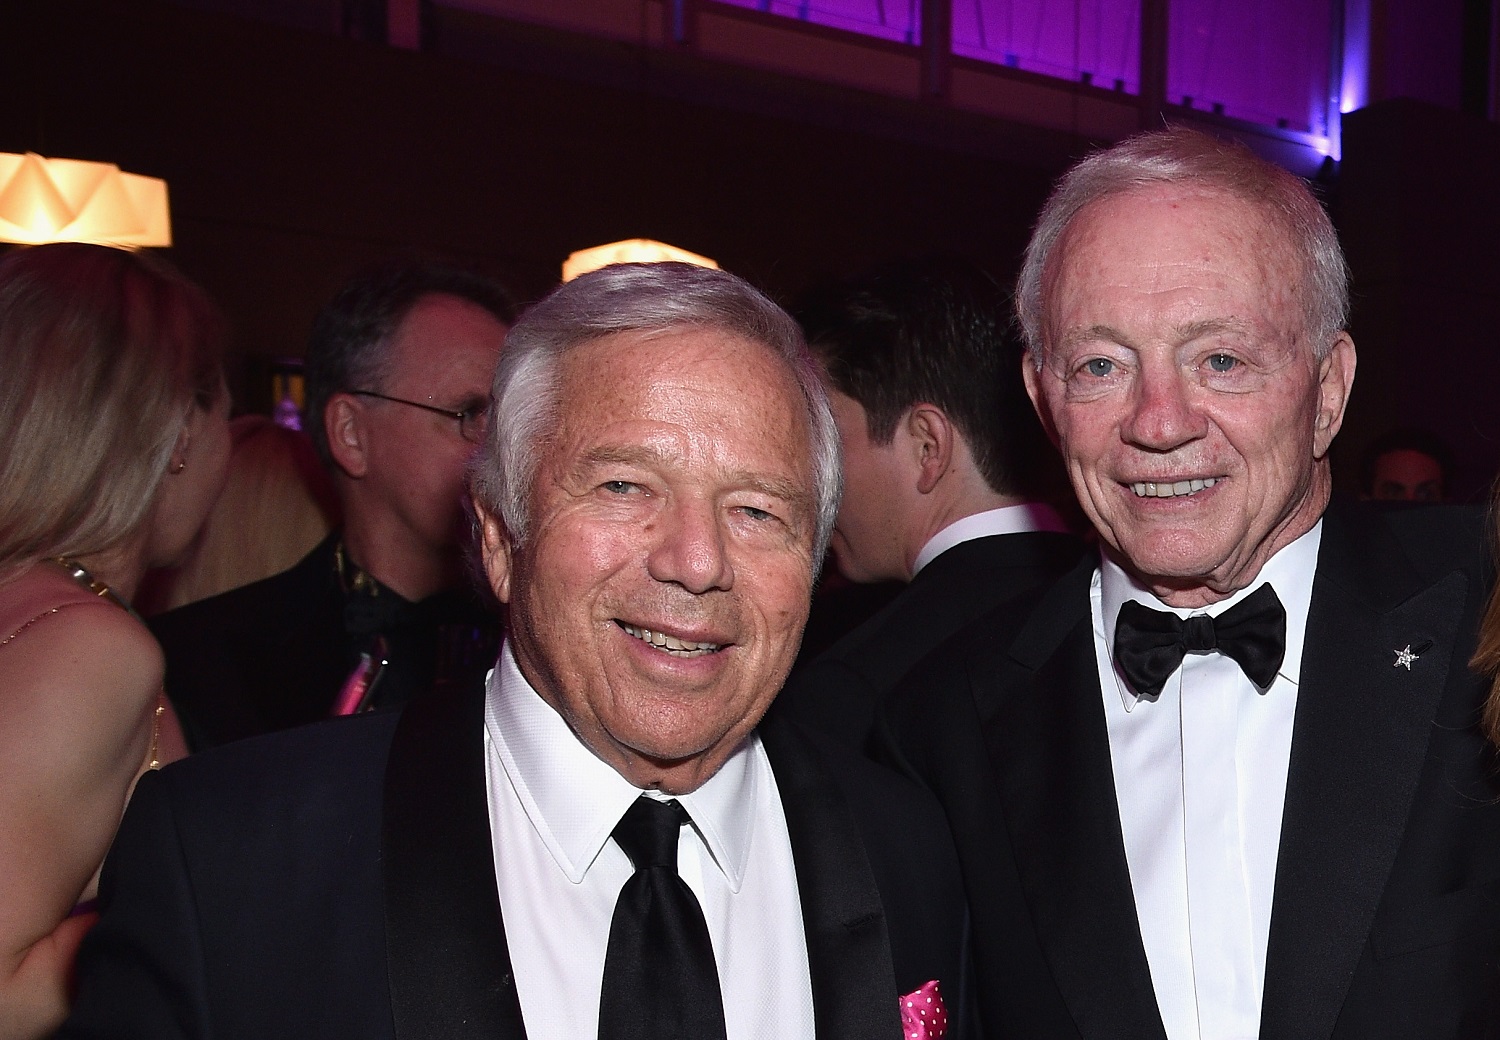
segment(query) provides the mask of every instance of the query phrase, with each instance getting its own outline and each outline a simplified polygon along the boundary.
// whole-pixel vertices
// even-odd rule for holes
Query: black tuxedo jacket
[[[179,715],[190,745],[195,751],[328,718],[342,686],[374,638],[350,629],[349,603],[356,598],[344,589],[334,561],[339,534],[335,531],[292,568],[265,579],[158,615],[148,622],[164,650],[166,666],[165,688]],[[432,687],[443,675],[476,688],[496,656],[500,627],[498,615],[467,589],[445,590],[418,604],[407,603],[385,588],[381,593],[395,602],[399,619],[385,630],[389,663],[379,681],[377,704],[398,706],[410,696]]]
[[[1077,561],[1083,549],[1078,538],[1064,533],[1034,532],[982,537],[963,542],[942,553],[921,570],[893,601],[812,661],[796,667],[772,710],[785,714],[856,749],[869,751],[877,705],[916,663],[960,629],[1009,600],[1058,577]]]
[[[1500,788],[1491,756],[1475,725],[1484,687],[1466,668],[1488,582],[1477,515],[1439,509],[1383,514],[1335,507],[1327,513],[1313,588],[1292,742],[1264,986],[1260,1040],[1469,1040],[1500,1036]],[[1088,589],[1094,561],[1088,559],[1026,609],[1002,611],[967,631],[912,673],[888,704],[881,731],[899,758],[934,789],[948,812],[970,896],[980,1011],[990,1035],[1048,1040],[1163,1040],[1164,1032],[1140,935],[1120,825],[1089,612]],[[1396,664],[1398,650],[1418,653],[1409,670]]]
[[[419,697],[399,716],[376,712],[218,748],[142,779],[100,881],[102,916],[79,955],[79,999],[62,1037],[203,1038],[258,1040],[297,1038],[519,1038],[525,1036],[497,896],[484,783],[482,695]],[[804,914],[818,1036],[851,1040],[900,1036],[897,997],[936,977],[956,1013],[963,1001],[963,896],[950,838],[932,798],[903,778],[853,757],[828,759],[794,726],[770,721],[761,732],[783,797]]]

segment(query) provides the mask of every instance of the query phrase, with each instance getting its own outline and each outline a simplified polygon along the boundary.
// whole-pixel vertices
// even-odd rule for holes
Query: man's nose
[[[1148,366],[1144,366],[1133,388],[1133,403],[1122,433],[1128,442],[1151,451],[1169,451],[1205,436],[1207,422],[1194,400],[1194,386],[1183,372],[1172,365]]]
[[[710,503],[688,500],[676,500],[657,518],[658,535],[648,556],[648,571],[656,581],[675,583],[696,595],[715,590],[727,590],[733,586],[734,575],[727,544],[728,533],[718,510]]]

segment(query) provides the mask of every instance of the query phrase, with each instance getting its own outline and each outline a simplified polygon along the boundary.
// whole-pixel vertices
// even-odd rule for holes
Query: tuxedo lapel
[[[1451,670],[1465,665],[1452,657],[1468,585],[1458,570],[1426,587],[1417,582],[1397,543],[1383,531],[1354,531],[1332,510],[1327,515],[1309,613],[1291,753],[1266,968],[1261,1035],[1266,1040],[1322,1040],[1332,1032],[1400,844],[1441,695]],[[1398,664],[1397,652],[1408,648],[1417,655],[1409,669]]]
[[[525,1033],[505,937],[496,885],[485,784],[482,689],[467,692],[453,688],[415,699],[405,710],[394,735],[386,772],[382,842],[390,993],[397,1040],[523,1040]]]
[[[782,800],[796,871],[811,976],[816,1032],[820,1040],[859,1040],[902,1035],[895,995],[897,991],[882,901],[856,823],[836,786],[819,765],[812,747],[781,719],[767,718],[760,731]]]
[[[1049,591],[1013,644],[1011,656],[1030,675],[1003,702],[987,696],[983,676],[974,677],[979,711],[1000,792],[1017,867],[1043,950],[1081,1037],[1165,1038],[1141,938],[1120,825],[1087,596],[1094,563],[1087,561]]]

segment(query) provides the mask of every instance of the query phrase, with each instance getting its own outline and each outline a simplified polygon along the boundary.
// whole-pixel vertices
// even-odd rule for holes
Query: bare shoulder
[[[164,667],[161,650],[146,628],[131,615],[106,601],[67,602],[36,616],[0,650],[0,752],[15,766],[53,775],[78,771],[78,780],[98,780],[127,766],[133,771],[145,749],[134,748],[149,728],[149,716],[161,686]]]
[[[86,679],[92,676],[113,676],[114,682],[103,684],[109,689],[135,685],[159,687],[164,665],[160,647],[147,629],[136,617],[110,602],[92,599],[64,602],[38,613],[17,630],[0,650],[0,673],[11,680],[10,686],[27,686],[29,676],[54,680],[67,676]]]
[[[23,621],[0,649],[0,877],[6,878],[0,892],[0,1000],[34,1000],[39,989],[58,990],[79,931],[66,918],[74,903],[93,895],[96,873],[118,825],[123,808],[149,748],[163,668],[161,652],[144,626],[127,612],[105,601],[65,597],[22,610]]]

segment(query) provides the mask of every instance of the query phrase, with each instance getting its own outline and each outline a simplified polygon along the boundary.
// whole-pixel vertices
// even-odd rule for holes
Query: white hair
[[[1325,211],[1304,182],[1287,171],[1254,155],[1247,147],[1181,127],[1138,134],[1084,159],[1062,177],[1041,211],[1029,243],[1017,285],[1016,309],[1030,356],[1039,368],[1044,358],[1043,283],[1053,250],[1074,218],[1091,203],[1154,185],[1178,185],[1222,192],[1262,211],[1283,235],[1300,268],[1306,327],[1316,358],[1324,358],[1349,319],[1348,269],[1335,231]]]
[[[492,386],[493,405],[486,440],[474,464],[471,483],[473,495],[487,509],[500,516],[515,546],[524,543],[530,531],[529,502],[539,462],[539,447],[559,421],[559,362],[570,350],[607,336],[630,332],[658,333],[689,328],[715,328],[766,346],[786,364],[800,390],[808,423],[815,482],[816,516],[813,563],[819,564],[830,539],[842,489],[840,442],[823,386],[797,324],[780,307],[740,278],[723,271],[673,262],[612,265],[565,283],[527,311],[508,333]]]

